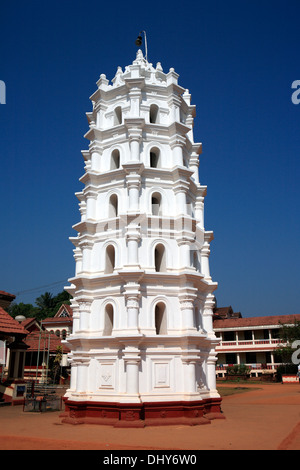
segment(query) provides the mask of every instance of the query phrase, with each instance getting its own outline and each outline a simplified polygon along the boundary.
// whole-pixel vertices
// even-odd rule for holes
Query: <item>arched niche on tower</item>
[[[201,268],[200,259],[199,250],[192,250],[190,251],[191,257],[191,266],[194,267],[197,272],[201,272]]]
[[[121,208],[123,207],[122,200],[122,191],[118,187],[113,189],[109,190],[99,202],[98,209],[99,213],[101,214],[101,218],[111,219],[118,217],[121,212]],[[113,229],[113,226],[110,227]]]
[[[159,301],[155,304],[154,313],[154,322],[155,330],[157,335],[166,335],[167,333],[167,308],[165,302],[161,301]]]
[[[121,125],[123,120],[122,109],[122,108],[119,104],[114,110],[114,126]]]
[[[157,104],[153,103],[150,105],[149,114],[149,122],[152,123],[158,124],[160,122],[159,107]]]
[[[120,151],[118,148],[114,148],[116,149],[112,150],[111,154],[110,169],[112,170],[119,169],[120,167],[120,159],[121,161]]]
[[[198,331],[202,331],[203,329],[202,309],[201,303],[198,299],[194,304],[194,324],[195,326]]]
[[[186,197],[186,201],[187,213],[188,215],[194,218],[195,216],[195,203],[192,198],[188,195]]]
[[[145,254],[144,259],[148,266],[151,266],[151,270],[158,272],[167,272],[168,268],[172,268],[174,263],[176,263],[177,252],[175,253],[176,248],[178,243],[173,240],[164,239],[157,237],[158,238],[153,238],[146,243],[142,244],[142,249]],[[161,265],[161,270],[165,265],[166,271],[157,271],[155,267],[159,268],[159,258],[162,254]],[[155,254],[157,255],[156,259],[157,263],[155,266]]]
[[[109,239],[102,244],[103,245],[99,244],[99,252],[98,250],[100,261],[100,265],[99,269],[103,271],[105,275],[106,274],[112,274],[115,269],[119,268],[122,262],[122,253],[121,244],[117,241],[113,239]]]
[[[164,244],[159,242],[155,245],[154,250],[154,263],[155,271],[158,272],[166,272],[167,270],[167,257],[166,248]]]
[[[163,215],[162,214],[162,196],[160,192],[156,191],[151,194],[151,214],[155,216]]]
[[[151,187],[146,189],[143,201],[145,201],[147,208],[147,213],[150,215],[171,215],[172,211],[172,194],[163,188],[159,187],[159,188],[155,187]],[[158,207],[152,207],[156,205]]]
[[[154,146],[150,148],[149,155],[149,166],[152,168],[160,168],[162,167],[161,156],[161,150],[156,146]]]
[[[112,274],[114,271],[116,264],[116,253],[115,246],[112,244],[108,244],[105,248],[105,258],[104,263],[105,261],[104,272],[106,274]]]
[[[115,319],[114,305],[109,302],[105,304],[104,311],[104,315],[103,332],[103,336],[111,336],[113,331]]]
[[[110,195],[108,205],[108,214],[109,218],[113,218],[118,217],[119,211],[119,204],[118,195],[115,193],[114,193]]]
[[[171,157],[170,149],[168,145],[163,144],[159,141],[153,139],[145,144],[143,151],[142,158],[144,165],[151,168],[165,168],[169,167],[169,160]]]

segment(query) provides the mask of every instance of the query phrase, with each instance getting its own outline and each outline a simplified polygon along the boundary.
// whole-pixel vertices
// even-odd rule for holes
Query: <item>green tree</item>
[[[14,302],[7,308],[8,313],[14,318],[19,315],[23,315],[27,318],[31,318],[36,317],[39,313],[39,309],[31,304],[25,304],[22,302],[18,304]]]
[[[51,292],[46,292],[35,299],[35,306],[31,304],[17,303],[13,302],[7,310],[14,319],[18,315],[22,315],[28,318],[34,317],[40,320],[49,317],[53,317],[57,312],[62,304],[66,304],[70,305],[71,296],[67,291],[63,291],[54,296]]]
[[[300,321],[296,320],[295,320],[293,325],[281,324],[280,333],[280,337],[285,343],[290,344],[294,342],[295,340],[299,340],[300,338]]]
[[[41,319],[50,316],[55,306],[55,301],[52,294],[49,292],[45,292],[45,293],[38,297],[35,301],[36,304],[39,309],[39,318]]]
[[[54,302],[55,306],[54,308],[55,310],[55,314],[63,303],[64,304],[70,305],[71,296],[68,292],[64,291],[63,291],[59,293],[54,297]]]
[[[297,347],[293,344],[295,340],[300,340],[300,321],[295,320],[294,325],[286,324],[282,324],[279,332],[279,336],[282,342],[276,349],[274,352],[276,362],[280,362],[282,364],[277,367],[277,379],[281,381],[281,374],[286,373],[297,374],[297,365],[292,362],[292,358],[293,354]]]
[[[61,365],[62,357],[63,356],[62,352],[62,348],[61,346],[57,346],[56,350],[56,354],[54,358],[53,357],[51,362],[50,369],[50,377],[52,378],[53,382],[53,383],[57,383],[59,381]]]
[[[227,374],[231,376],[242,375],[246,376],[250,374],[251,368],[248,366],[244,364],[235,364],[235,365],[227,367]]]

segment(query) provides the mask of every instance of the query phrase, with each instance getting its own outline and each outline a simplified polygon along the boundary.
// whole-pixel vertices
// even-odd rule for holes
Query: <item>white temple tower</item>
[[[88,150],[82,152],[85,162],[85,174],[80,178],[85,188],[77,194],[82,220],[74,227],[79,235],[71,239],[75,247],[76,273],[67,289],[73,296],[73,332],[68,339],[71,367],[71,383],[64,398],[66,408],[63,421],[74,423],[96,422],[118,426],[141,426],[153,423],[158,424],[180,423],[195,424],[209,423],[211,418],[220,416],[220,397],[216,390],[215,347],[218,342],[213,331],[212,322],[214,299],[213,293],[218,284],[211,280],[209,268],[210,243],[214,233],[205,230],[203,213],[206,187],[200,184],[198,172],[201,143],[194,143],[193,128],[195,109],[188,90],[178,85],[178,77],[173,68],[165,74],[159,62],[155,69],[139,50],[133,63],[123,70],[119,67],[110,85],[104,74],[97,83],[98,89],[90,98],[94,109],[88,114],[89,130],[85,136],[90,142]]]

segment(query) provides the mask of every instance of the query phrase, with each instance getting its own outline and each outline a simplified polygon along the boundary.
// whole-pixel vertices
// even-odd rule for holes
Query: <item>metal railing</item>
[[[253,364],[248,363],[244,364],[242,364],[250,368],[252,369],[250,370],[275,370],[277,366],[281,365],[281,363],[266,363],[268,364],[257,363]],[[216,364],[216,371],[226,371],[228,367],[230,367],[238,364]]]
[[[230,346],[249,346],[254,345],[252,346],[261,345],[276,345],[282,343],[283,345],[283,341],[280,339],[252,339],[250,340],[234,340],[228,341],[220,340],[220,342],[217,347],[218,348]]]

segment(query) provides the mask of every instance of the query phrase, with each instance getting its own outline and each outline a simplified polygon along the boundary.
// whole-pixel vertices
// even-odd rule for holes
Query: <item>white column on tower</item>
[[[192,394],[196,392],[196,360],[195,358],[183,357],[182,361],[183,363],[184,370],[185,386],[185,391],[186,393],[190,393]]]
[[[173,154],[173,162],[174,166],[182,166],[183,164],[183,148],[185,140],[185,138],[181,136],[177,135],[170,139],[170,146],[172,150]]]
[[[77,370],[76,379],[76,392],[79,393],[85,393],[87,388],[88,378],[88,369],[90,362],[90,357],[86,357],[82,356],[84,357],[76,357]]]
[[[86,219],[95,219],[96,217],[96,203],[98,195],[98,193],[96,190],[88,189],[88,190],[86,193]]]
[[[205,279],[211,280],[209,263],[210,249],[210,243],[209,243],[212,238],[212,232],[205,232],[204,237],[204,243],[201,249],[201,264],[202,272],[204,275]]]
[[[127,175],[126,180],[128,188],[129,200],[129,211],[133,212],[137,212],[139,209],[139,197],[140,183],[140,179],[138,175],[134,175],[130,174],[131,175]]]
[[[133,222],[128,225],[126,235],[127,244],[128,250],[128,254],[127,265],[130,266],[135,266],[135,267],[139,265],[138,252],[138,250],[139,242],[141,238],[140,229],[139,225]]]
[[[96,145],[94,145],[90,148],[91,156],[91,170],[95,172],[100,172],[101,168],[101,161],[103,149],[100,147]]]
[[[90,309],[91,305],[90,301],[80,301],[79,304],[79,329],[85,331],[89,329],[90,325]]]
[[[204,197],[202,196],[197,196],[197,198],[195,204],[195,217],[201,228],[204,228]]]
[[[142,128],[141,128],[144,123],[144,120],[140,119],[126,119],[125,122],[126,127],[127,125],[128,131],[128,137],[130,145],[130,161],[135,162],[141,161],[140,160],[140,146],[142,138]]]
[[[91,253],[93,248],[93,244],[91,240],[87,239],[83,239],[80,243],[79,241],[79,246],[82,251],[82,271],[85,272],[89,272],[90,268],[91,258]]]
[[[178,216],[179,214],[186,215],[187,211],[187,207],[186,194],[187,186],[186,182],[180,180],[174,184],[174,192],[176,196],[176,206]]]
[[[124,350],[124,361],[126,369],[126,393],[128,397],[139,394],[139,367],[141,360],[140,355],[140,351],[138,347],[129,343]]]

